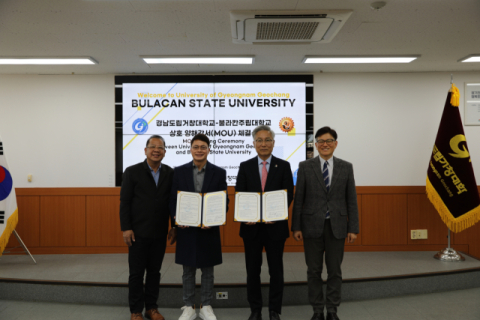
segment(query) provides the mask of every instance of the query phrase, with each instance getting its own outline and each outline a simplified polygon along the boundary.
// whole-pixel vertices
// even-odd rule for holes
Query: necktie
[[[323,167],[323,176],[327,190],[328,192],[329,190],[330,185],[329,176],[328,163],[326,160]]]
[[[323,167],[323,176],[325,183],[326,188],[328,193],[330,187],[329,172],[328,167],[328,163],[326,160]],[[327,207],[326,219],[330,217],[330,213],[329,212]]]
[[[262,172],[261,182],[262,186],[262,191],[264,191],[267,178],[268,173],[266,167],[267,162],[263,160],[262,165],[263,163]]]

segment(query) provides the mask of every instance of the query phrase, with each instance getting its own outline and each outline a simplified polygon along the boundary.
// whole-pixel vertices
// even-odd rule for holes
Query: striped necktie
[[[323,167],[323,176],[325,183],[326,189],[327,187],[327,192],[329,192],[330,184],[329,172],[328,167],[328,163],[326,160]],[[329,218],[330,216],[330,212],[329,214],[328,206],[327,209],[326,218]]]

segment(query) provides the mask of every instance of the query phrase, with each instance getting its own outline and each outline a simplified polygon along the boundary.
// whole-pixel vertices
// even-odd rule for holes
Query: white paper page
[[[203,225],[208,227],[213,226],[219,226],[224,224],[226,220],[226,192],[222,191],[220,192],[208,193],[204,195],[203,220]]]
[[[287,193],[285,190],[281,190],[277,191],[265,192],[263,196],[263,221],[273,221],[284,220],[288,219]]]
[[[176,218],[176,222],[178,225],[193,226],[198,227],[201,223],[201,208],[202,198],[201,194],[197,193],[187,192],[179,192],[177,196]]]
[[[235,199],[235,220],[243,222],[260,222],[260,194],[256,193],[242,192],[237,192]]]

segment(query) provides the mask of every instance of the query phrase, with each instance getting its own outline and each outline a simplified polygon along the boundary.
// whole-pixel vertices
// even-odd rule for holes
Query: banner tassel
[[[450,230],[456,233],[460,232],[472,226],[480,220],[480,205],[471,210],[460,217],[459,218],[455,218],[448,209],[427,177],[426,182],[426,190],[427,196],[431,203],[432,203],[439,214],[442,220],[447,226]]]
[[[450,91],[452,93],[450,101],[451,105],[455,107],[458,107],[460,102],[460,93],[458,88],[452,83],[452,85]]]

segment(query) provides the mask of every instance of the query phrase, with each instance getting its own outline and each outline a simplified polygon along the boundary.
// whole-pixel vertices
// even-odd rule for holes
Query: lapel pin
[[[277,165],[276,163],[275,167],[279,166]]]

